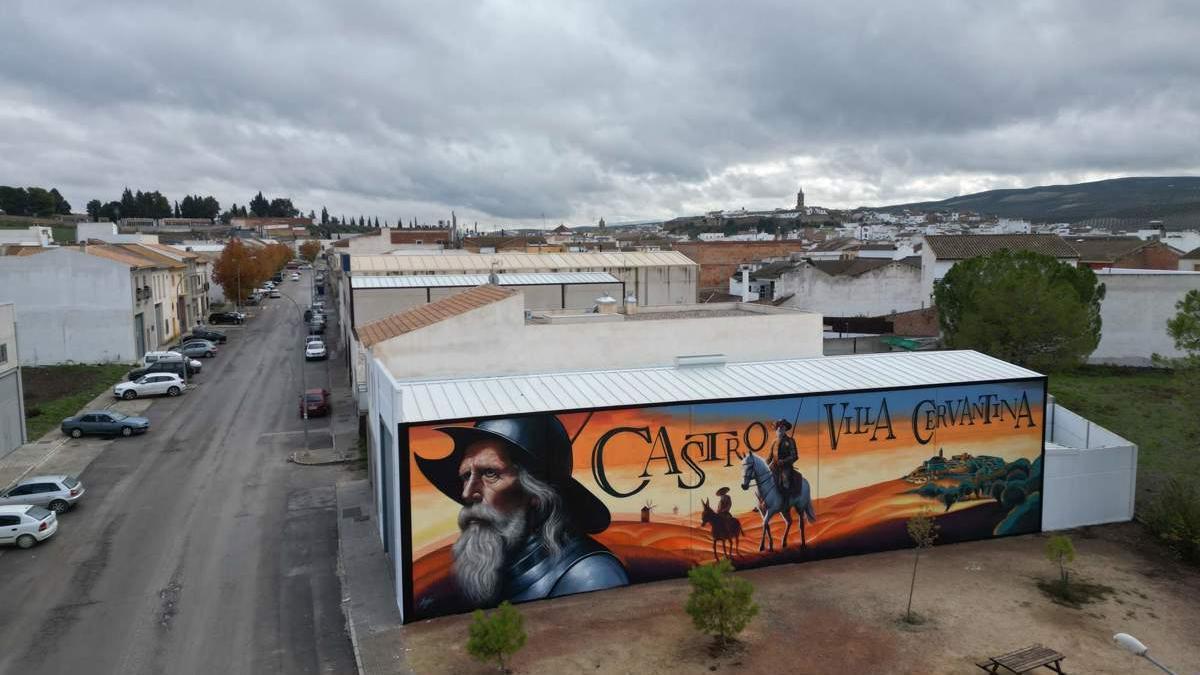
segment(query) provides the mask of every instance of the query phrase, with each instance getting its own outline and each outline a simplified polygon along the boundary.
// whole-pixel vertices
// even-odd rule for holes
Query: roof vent
[[[698,366],[724,366],[728,360],[726,354],[701,354],[699,355],[684,355],[675,357],[675,367],[680,368]]]
[[[617,310],[617,300],[610,295],[606,293],[605,294],[596,299],[597,313],[604,314],[615,314]]]

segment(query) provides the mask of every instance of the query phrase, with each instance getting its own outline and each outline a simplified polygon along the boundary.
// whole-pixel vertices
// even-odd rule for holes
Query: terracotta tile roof
[[[810,264],[819,270],[830,276],[856,276],[885,267],[894,263],[914,267],[919,270],[921,266],[919,257],[911,256],[899,260],[872,258],[855,258],[847,260],[809,260]]]
[[[0,245],[0,256],[30,256],[56,249],[49,247],[35,246],[31,246],[16,244],[8,244],[4,245]]]
[[[154,250],[143,244],[118,244],[119,247],[130,254],[147,260],[153,263],[157,266],[171,268],[184,268],[187,266],[178,260],[162,252]]]
[[[163,253],[169,257],[173,257],[177,256],[185,259],[201,257],[196,252],[181,250],[165,244],[144,243],[139,245],[157,252]]]
[[[1004,235],[927,235],[925,239],[936,258],[946,260],[961,260],[993,253],[1000,250],[1027,251],[1049,255],[1059,258],[1078,258],[1079,254],[1069,243],[1057,235],[1051,234],[1008,234]]]
[[[358,329],[359,338],[365,348],[375,344],[434,324],[446,319],[463,314],[518,294],[516,290],[490,285],[484,285],[425,305],[414,307],[405,311],[365,325]]]
[[[116,246],[104,244],[89,244],[82,248],[85,253],[127,265],[135,269],[158,267],[162,265],[145,257],[136,255]]]
[[[1200,259],[1200,248],[1197,248],[1183,255],[1181,259]]]
[[[1134,236],[1097,236],[1093,237],[1072,237],[1067,241],[1079,254],[1081,262],[1114,262],[1118,259],[1136,252],[1142,248],[1150,245],[1155,242],[1144,240]]]

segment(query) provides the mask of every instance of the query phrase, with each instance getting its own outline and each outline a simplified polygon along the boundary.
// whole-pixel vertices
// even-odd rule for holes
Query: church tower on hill
[[[805,200],[804,193],[801,186],[798,190],[796,200],[796,210],[800,210],[805,208]]]

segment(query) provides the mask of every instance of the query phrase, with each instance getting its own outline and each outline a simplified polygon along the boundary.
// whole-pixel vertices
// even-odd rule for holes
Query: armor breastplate
[[[524,547],[514,555],[511,562],[505,569],[506,580],[502,597],[518,602],[628,585],[628,575],[619,561],[608,549],[588,537],[576,534],[568,535],[559,554],[553,557],[545,546],[539,533],[534,533],[527,539]]]

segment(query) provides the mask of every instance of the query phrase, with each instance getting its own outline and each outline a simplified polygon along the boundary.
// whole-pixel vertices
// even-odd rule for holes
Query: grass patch
[[[1038,588],[1055,603],[1076,609],[1080,609],[1085,605],[1090,603],[1104,600],[1107,596],[1115,592],[1114,588],[1100,584],[1094,584],[1081,580],[1074,581],[1064,586],[1059,579],[1038,579],[1037,584]]]
[[[1139,446],[1138,488],[1159,486],[1166,477],[1183,477],[1200,481],[1200,377],[1200,372],[1158,370],[1089,366],[1072,372],[1050,375],[1049,390],[1061,404],[1088,419],[1130,440]],[[1145,494],[1139,489],[1139,504],[1145,500]]]
[[[22,368],[22,375],[28,437],[32,442],[59,425],[63,418],[72,416],[93,399],[124,378],[131,366],[125,364],[71,365],[32,367]]]

